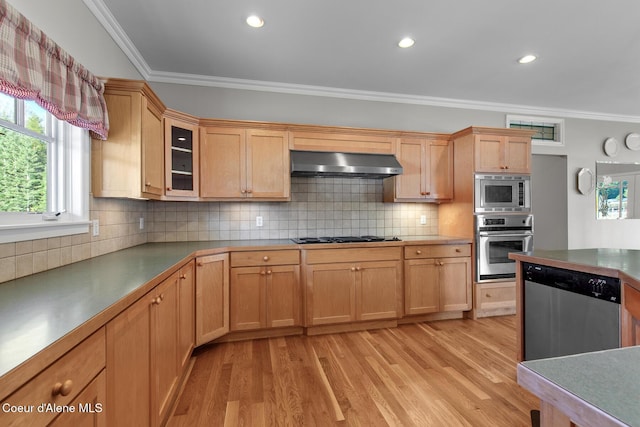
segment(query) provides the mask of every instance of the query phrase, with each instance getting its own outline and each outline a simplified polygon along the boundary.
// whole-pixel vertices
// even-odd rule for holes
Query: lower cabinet
[[[621,343],[622,347],[640,345],[640,292],[626,283],[625,283],[622,290],[623,294],[622,299],[623,303],[621,333]]]
[[[453,311],[464,311],[472,309],[472,291],[470,245],[432,245],[426,246],[406,247],[404,264],[405,274],[405,315],[426,314]]]
[[[299,261],[299,251],[268,251],[232,253],[230,283],[230,331],[237,331],[279,327],[300,326],[301,322],[300,270]],[[281,262],[296,262],[296,264],[277,265]],[[243,266],[247,264],[258,264],[260,265]]]
[[[106,369],[107,391],[106,408],[108,425],[127,426],[159,426],[168,415],[168,411],[177,391],[178,382],[184,367],[184,353],[187,347],[192,348],[194,339],[193,330],[185,324],[188,318],[193,324],[193,263],[189,263],[177,271],[151,291],[107,324],[106,331],[106,346],[107,352]]]
[[[202,345],[224,335],[229,332],[229,254],[225,254],[197,257],[196,262],[196,306],[195,321],[196,345]]]
[[[400,317],[401,305],[402,273],[399,248],[380,248],[367,250],[345,249],[308,251],[305,275],[306,291],[306,326],[313,326],[371,320],[392,319]],[[382,258],[382,260],[367,261],[367,258]],[[340,260],[352,260],[348,262],[336,262]]]
[[[8,406],[20,406],[33,409],[29,412],[21,412],[1,411],[0,426],[40,426],[45,425],[68,426],[105,426],[105,395],[106,391],[104,378],[105,358],[105,329],[101,328],[76,346],[13,393],[0,403],[0,407]],[[53,407],[73,407],[73,412],[58,413]]]

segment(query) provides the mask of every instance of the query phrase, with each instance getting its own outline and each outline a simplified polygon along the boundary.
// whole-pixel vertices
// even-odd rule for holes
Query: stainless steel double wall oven
[[[476,275],[476,282],[515,280],[515,262],[508,258],[509,253],[533,250],[533,215],[531,215],[531,196],[530,177],[526,175],[508,175],[476,175],[474,197],[475,215]]]

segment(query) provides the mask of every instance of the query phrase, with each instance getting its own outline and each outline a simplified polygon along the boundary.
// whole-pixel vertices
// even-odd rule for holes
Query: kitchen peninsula
[[[87,402],[106,403],[105,412],[91,413],[97,418],[105,416],[109,425],[135,420],[134,425],[160,425],[167,417],[180,384],[189,372],[189,358],[194,347],[233,332],[241,332],[236,339],[247,338],[246,333],[270,336],[285,333],[309,333],[313,327],[324,333],[334,323],[341,331],[353,326],[359,328],[389,327],[400,320],[411,321],[404,311],[402,265],[421,257],[424,266],[435,265],[432,287],[441,306],[426,312],[450,316],[454,310],[458,316],[471,308],[470,240],[441,236],[425,236],[393,241],[299,245],[287,239],[158,243],[149,243],[3,283],[0,289],[0,402],[17,410],[6,414],[9,425],[19,425],[28,418],[47,425],[56,414],[50,413],[32,414],[18,411],[35,403],[50,402],[61,406],[76,407]],[[351,299],[338,302],[334,294],[328,307],[317,302],[326,288],[321,272],[344,284],[348,275]],[[252,288],[255,281],[267,280],[269,292],[278,292],[287,297],[247,293],[234,304],[233,289],[229,290],[229,276],[234,281],[235,274],[237,285]],[[264,315],[265,323],[248,327],[242,316],[255,301],[260,321]],[[457,278],[461,285],[440,290],[439,274]],[[356,310],[331,320],[327,308],[345,307]],[[429,299],[422,295],[413,296],[413,301],[426,304]],[[302,315],[312,307],[315,311],[313,319]],[[386,287],[370,288],[381,282],[375,276],[381,276]],[[132,401],[136,411],[124,410]],[[392,274],[400,279],[395,282],[386,280]],[[311,300],[309,289],[317,293]],[[76,418],[66,418],[74,426]],[[222,327],[213,330],[218,320]]]
[[[554,426],[570,426],[571,420],[579,425],[640,425],[640,415],[628,409],[636,406],[640,373],[635,371],[640,358],[636,345],[640,343],[640,251],[621,249],[581,249],[555,251],[537,250],[530,252],[509,254],[516,261],[517,357],[519,362],[525,359],[525,289],[527,285],[525,267],[530,264],[571,271],[577,275],[585,273],[620,281],[621,297],[619,312],[619,340],[621,348],[522,362],[518,367],[518,382],[541,399],[542,419]],[[595,281],[593,291],[596,295],[600,292],[599,282]],[[612,395],[611,390],[618,390],[620,394]]]

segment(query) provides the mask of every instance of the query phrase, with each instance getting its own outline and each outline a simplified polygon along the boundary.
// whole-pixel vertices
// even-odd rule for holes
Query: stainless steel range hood
[[[320,177],[342,177],[365,178],[384,178],[401,174],[404,170],[393,154],[371,154],[305,151],[291,150],[291,176]]]

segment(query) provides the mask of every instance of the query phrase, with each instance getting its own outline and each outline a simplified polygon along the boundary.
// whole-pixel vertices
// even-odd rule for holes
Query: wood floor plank
[[[396,328],[313,336],[294,336],[210,345],[194,351],[195,362],[186,386],[175,407],[169,426],[351,426],[426,426],[521,427],[530,426],[530,410],[539,408],[539,400],[516,383],[515,341],[515,316],[504,316],[474,320],[462,319],[400,325]]]

